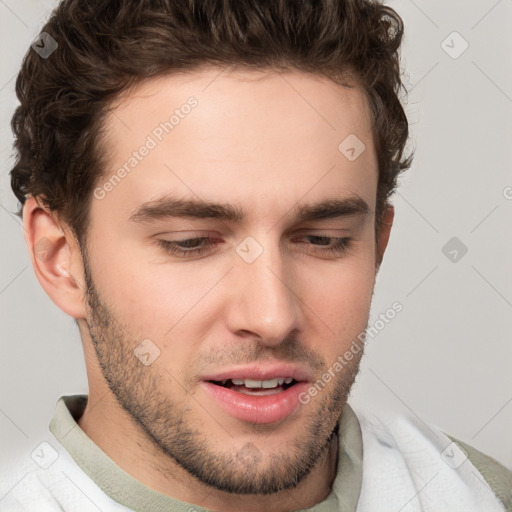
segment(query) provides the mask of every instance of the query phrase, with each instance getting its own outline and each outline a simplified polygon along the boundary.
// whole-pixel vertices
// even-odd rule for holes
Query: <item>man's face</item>
[[[205,68],[192,73],[150,80],[129,93],[105,120],[108,173],[98,182],[90,212],[87,266],[89,313],[87,324],[105,378],[120,403],[153,444],[203,482],[228,492],[267,493],[293,486],[304,478],[324,453],[357,372],[362,351],[336,373],[331,368],[366,327],[376,271],[375,210],[377,167],[367,104],[362,91],[301,73],[223,72]],[[172,216],[170,199],[218,203],[240,211],[243,218]],[[330,200],[349,201],[339,216],[297,218],[298,209]],[[332,379],[324,379],[320,391],[305,404],[299,400],[330,368]],[[264,389],[252,389],[252,381],[264,381]],[[366,149],[354,160],[361,147],[354,136],[364,143]],[[165,124],[177,109],[171,126]]]

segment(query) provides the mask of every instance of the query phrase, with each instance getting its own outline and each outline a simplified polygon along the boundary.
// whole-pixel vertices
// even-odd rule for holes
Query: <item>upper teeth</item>
[[[290,377],[282,378],[277,378],[268,380],[264,380],[240,379],[230,379],[234,385],[243,385],[248,388],[272,388],[283,385],[283,383],[290,384],[294,379]],[[227,380],[222,382],[223,384],[227,382]]]

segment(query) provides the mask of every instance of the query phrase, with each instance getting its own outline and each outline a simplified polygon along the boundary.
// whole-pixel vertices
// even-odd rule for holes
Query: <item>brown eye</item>
[[[351,238],[347,237],[340,238],[317,235],[304,235],[302,238],[308,239],[309,241],[314,242],[308,245],[313,245],[318,252],[336,253],[340,254],[344,252],[349,247],[352,240]]]
[[[180,256],[196,255],[207,251],[211,245],[218,243],[207,237],[195,238],[173,241],[161,239],[156,242],[167,252]],[[203,244],[203,241],[211,241],[208,245]]]

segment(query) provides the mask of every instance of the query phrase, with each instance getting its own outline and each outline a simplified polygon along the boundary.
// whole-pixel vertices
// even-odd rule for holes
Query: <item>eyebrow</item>
[[[141,223],[147,223],[170,218],[214,219],[239,223],[247,219],[247,214],[241,209],[233,205],[225,203],[207,202],[199,200],[183,199],[167,196],[160,199],[144,203],[137,208],[130,216],[130,221]],[[336,218],[359,215],[367,215],[370,211],[368,204],[359,196],[354,194],[346,198],[335,198],[327,199],[317,203],[300,205],[292,208],[296,222],[302,222]]]

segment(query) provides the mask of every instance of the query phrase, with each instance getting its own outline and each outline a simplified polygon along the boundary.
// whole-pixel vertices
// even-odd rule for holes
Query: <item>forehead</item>
[[[299,71],[253,70],[242,68],[220,68],[213,66],[204,66],[195,70],[170,74],[146,80],[123,92],[111,105],[111,115],[106,116],[106,126],[111,131],[126,132],[122,135],[127,137],[134,127],[149,132],[153,130],[155,121],[161,122],[168,120],[173,112],[183,106],[189,98],[194,97],[200,105],[187,124],[203,133],[202,127],[209,127],[216,122],[216,133],[228,135],[230,128],[236,128],[240,136],[253,132],[261,136],[263,131],[273,140],[300,136],[309,127],[311,132],[331,131],[338,139],[348,128],[364,137],[371,123],[366,95],[353,79],[337,83],[323,76]],[[278,126],[265,122],[279,120]],[[297,121],[304,121],[300,126]],[[283,133],[285,127],[290,129]]]
[[[268,212],[265,201],[271,201],[294,202],[307,194],[310,201],[328,191],[331,195],[360,195],[371,205],[377,178],[377,169],[368,104],[364,92],[356,86],[346,87],[321,76],[295,71],[284,72],[208,67],[184,73],[171,74],[147,80],[126,92],[112,105],[111,112],[105,117],[104,129],[108,163],[99,187],[116,174],[123,178],[114,180],[105,202],[124,202],[125,211],[145,201],[154,200],[167,192],[175,195],[219,201],[230,201],[235,198],[256,205]],[[352,148],[360,155],[354,160]]]

